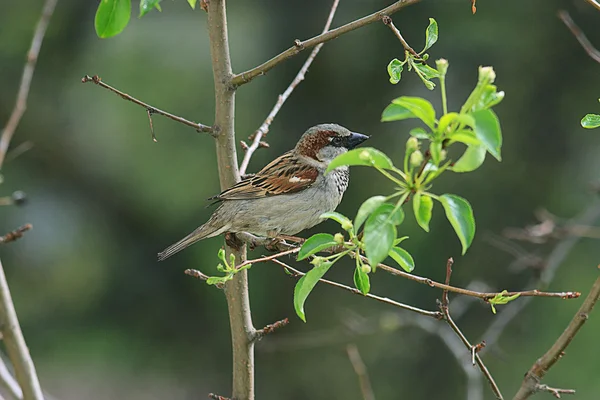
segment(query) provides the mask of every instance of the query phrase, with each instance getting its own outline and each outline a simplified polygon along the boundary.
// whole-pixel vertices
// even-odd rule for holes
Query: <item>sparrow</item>
[[[309,128],[302,136],[293,150],[288,151],[264,167],[259,172],[244,179],[232,187],[209,199],[221,203],[207,222],[179,241],[158,254],[158,260],[162,261],[202,239],[213,237],[227,232],[234,233],[243,232],[265,238],[275,238],[280,235],[294,235],[323,221],[320,217],[323,213],[334,211],[341,201],[349,180],[349,170],[347,166],[339,167],[325,174],[328,165],[335,158],[365,141],[369,136],[353,132],[337,124],[321,124]]]

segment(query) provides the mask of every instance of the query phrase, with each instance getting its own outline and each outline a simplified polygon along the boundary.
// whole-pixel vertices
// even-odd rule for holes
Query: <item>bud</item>
[[[445,76],[449,65],[447,60],[445,59],[438,59],[440,60],[436,60],[436,67],[441,76]]]
[[[342,229],[344,229],[346,231],[350,231],[353,227],[353,225],[351,221],[349,220],[344,220],[341,225]]]
[[[343,244],[344,240],[344,238],[343,234],[339,233],[336,233],[334,236],[334,241],[338,244]]]
[[[479,67],[479,82],[492,83],[493,83],[496,77],[493,67]]]
[[[419,167],[422,163],[424,159],[422,152],[418,150],[417,150],[411,154],[410,159],[410,165],[413,167]]]
[[[371,272],[371,268],[370,265],[364,264],[361,267],[362,271],[367,274],[369,274]]]
[[[411,137],[407,140],[406,145],[406,151],[411,153],[418,149],[419,147],[419,143],[418,139],[414,137]]]
[[[440,161],[442,161],[446,159],[447,155],[447,151],[443,149],[442,149],[440,153]]]
[[[370,161],[372,157],[371,158],[371,154],[366,150],[364,150],[359,154],[359,158],[364,161]]]
[[[222,248],[220,248],[218,252],[218,257],[219,259],[224,260],[225,258],[225,250]]]
[[[325,261],[324,257],[317,256],[313,258],[310,263],[317,267],[321,266]]]

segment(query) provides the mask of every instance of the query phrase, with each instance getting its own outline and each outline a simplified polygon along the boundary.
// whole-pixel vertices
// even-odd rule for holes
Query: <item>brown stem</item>
[[[541,380],[552,366],[564,355],[564,351],[587,320],[593,308],[600,296],[600,277],[598,277],[592,287],[590,292],[577,312],[565,330],[543,356],[536,361],[526,374],[521,386],[513,400],[523,400],[528,398],[537,391],[540,390],[539,385]]]
[[[45,34],[56,5],[58,0],[46,0],[41,16],[36,27],[34,35],[27,56],[27,61],[24,68],[15,105],[0,138],[0,169],[1,169],[12,138],[27,107],[27,101],[30,88],[38,57]]]
[[[600,3],[596,0],[586,0],[586,1],[598,10],[600,11]]]
[[[268,71],[277,65],[304,50],[336,38],[344,34],[374,22],[381,20],[384,16],[388,16],[409,5],[417,3],[420,0],[400,0],[381,10],[337,28],[303,41],[297,40],[295,45],[264,63],[252,69],[239,74],[235,75],[232,81],[232,85],[239,86],[249,82],[258,76],[263,75]]]
[[[369,378],[367,369],[364,363],[356,345],[354,344],[348,344],[346,348],[348,357],[359,380],[360,387],[363,399],[364,400],[375,400],[375,398]]]
[[[394,34],[400,41],[405,50],[406,50],[410,53],[415,57],[419,59],[420,59],[420,57],[418,53],[411,47],[403,37],[400,32],[393,23],[393,21],[391,17],[387,16],[382,19],[382,22],[390,28]]]
[[[567,11],[562,10],[558,12],[558,16],[569,29],[589,56],[596,62],[600,63],[600,52],[592,44],[586,36],[572,19]],[[599,4],[594,2],[591,0],[587,0],[592,4]]]
[[[254,152],[260,147],[262,138],[269,132],[269,128],[275,117],[287,99],[291,94],[297,85],[304,80],[306,72],[321,49],[324,44],[323,42],[315,47],[293,80],[283,94],[279,96],[277,101],[273,108],[261,126],[255,131],[252,144],[246,148],[246,152],[240,166],[240,174],[245,176],[249,162]],[[329,29],[338,6],[340,0],[334,0],[324,28],[322,33],[326,33]]]
[[[115,93],[125,100],[129,101],[141,106],[147,110],[150,121],[153,140],[155,141],[151,115],[154,114],[158,114],[166,117],[183,124],[192,127],[200,132],[213,132],[213,127],[198,123],[193,122],[181,117],[167,112],[150,105],[103,82],[99,76],[95,75],[91,77],[89,75],[85,75],[81,81],[83,83],[92,82],[97,85]]]
[[[238,168],[235,142],[234,119],[235,92],[232,88],[231,80],[233,75],[231,65],[227,28],[226,5],[225,0],[211,0],[208,4],[208,31],[210,44],[215,91],[215,117],[214,132],[216,136],[216,150],[220,185],[222,190],[230,187],[240,180]],[[254,343],[252,339],[256,333],[253,326],[249,298],[247,269],[236,273],[232,280],[226,283],[224,290],[227,302],[232,340],[233,362],[233,369],[232,398],[239,400],[254,400]],[[239,262],[243,262],[246,257],[246,247],[242,245],[239,251],[226,246],[227,255],[233,253]]]

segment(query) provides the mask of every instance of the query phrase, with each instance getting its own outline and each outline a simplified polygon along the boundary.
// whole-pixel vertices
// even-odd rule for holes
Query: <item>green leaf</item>
[[[384,203],[377,208],[369,217],[366,222],[363,232],[363,242],[365,246],[365,252],[373,269],[382,261],[386,258],[390,250],[393,246],[396,238],[396,231],[395,222],[399,221],[401,217],[392,215],[395,207],[392,204]]]
[[[399,265],[407,272],[412,272],[415,266],[414,261],[411,255],[405,250],[399,247],[392,247],[389,252],[389,256]]]
[[[475,127],[475,122],[474,118],[470,115],[466,114],[459,114],[455,112],[451,112],[444,115],[440,118],[438,125],[438,132],[444,133],[450,124],[454,123],[464,125],[471,127]]]
[[[304,304],[308,296],[316,285],[317,283],[329,269],[334,264],[330,262],[324,262],[320,265],[313,268],[304,275],[298,282],[295,287],[294,294],[294,305],[297,315],[306,323],[306,319],[304,311]]]
[[[413,209],[416,220],[420,227],[427,232],[429,232],[429,223],[432,217],[433,201],[431,197],[424,194],[418,193],[414,194],[413,201]]]
[[[478,145],[478,146],[482,144],[473,131],[465,129],[457,131],[449,136],[450,141],[459,142],[469,145]]]
[[[356,288],[361,291],[361,293],[365,295],[369,293],[370,289],[370,282],[368,274],[363,270],[361,266],[356,266],[354,274],[354,283]]]
[[[205,282],[209,285],[214,285],[225,284],[225,283],[233,278],[233,274],[228,274],[228,275],[221,277],[216,276],[210,277]]]
[[[383,122],[396,121],[413,118],[417,117],[409,110],[399,105],[392,103],[385,108],[382,114],[381,121]]]
[[[95,16],[95,29],[99,38],[106,38],[114,36],[122,32],[129,22],[131,15],[131,0],[101,0]]]
[[[394,246],[396,246],[405,240],[409,238],[408,236],[404,236],[399,238],[398,237],[395,241],[394,239]]]
[[[498,118],[492,110],[487,109],[485,110],[476,111],[471,114],[475,120],[475,129],[474,129],[476,136],[491,155],[499,161],[501,161],[501,155],[502,137],[500,125]]]
[[[421,119],[421,120],[433,130],[435,127],[435,111],[433,107],[430,102],[422,98],[416,97],[403,96],[392,100],[392,103],[401,106],[410,111],[412,114],[412,118],[417,118]],[[411,117],[405,117],[400,119],[411,118]]]
[[[399,60],[395,58],[388,64],[387,69],[388,73],[390,77],[390,83],[395,84],[399,82],[401,78],[401,74],[403,70],[403,65],[404,63]]]
[[[472,107],[472,111],[488,109],[496,105],[502,101],[506,94],[502,91],[498,92],[496,85],[491,84],[487,84],[483,90],[480,97]]]
[[[410,130],[409,133],[412,136],[418,139],[424,140],[431,139],[431,134],[424,129],[419,127]]]
[[[375,211],[378,207],[386,201],[386,197],[382,196],[373,196],[363,202],[358,211],[355,218],[354,223],[355,228],[357,231],[371,213]]]
[[[426,31],[426,39],[425,46],[421,53],[429,49],[430,48],[437,42],[438,38],[438,26],[436,20],[432,18],[429,18],[429,24]]]
[[[393,169],[394,167],[392,162],[387,155],[377,149],[366,147],[357,149],[351,150],[336,157],[328,166],[326,172],[327,173],[338,167],[345,166],[372,166],[384,169]]]
[[[297,259],[299,261],[306,259],[308,257],[328,248],[338,245],[337,244],[334,239],[334,235],[323,233],[319,233],[312,236],[304,242],[298,254]]]
[[[195,8],[197,1],[198,0],[187,0],[188,2],[188,3],[192,9],[196,9]]]
[[[482,146],[478,146],[472,145],[467,147],[460,159],[450,168],[455,172],[461,173],[474,171],[482,165],[485,159],[486,153],[486,149]]]
[[[320,217],[321,218],[331,219],[339,223],[343,229],[347,231],[352,229],[353,225],[351,220],[345,216],[339,213],[335,212],[328,212],[321,214]]]
[[[581,121],[581,125],[583,128],[590,129],[600,127],[600,115],[594,114],[586,114]]]
[[[140,18],[154,8],[155,8],[159,11],[162,11],[159,3],[160,3],[161,0],[140,0],[140,12],[139,16]]]
[[[499,292],[494,298],[488,299],[489,304],[491,305],[492,311],[495,315],[496,313],[495,305],[502,305],[506,304],[511,301],[514,300],[520,296],[520,293],[514,294],[516,295],[509,296],[507,291],[503,290],[500,294]]]
[[[439,164],[442,160],[442,143],[440,142],[433,142],[433,140],[430,144],[430,148],[429,148],[432,160],[435,165],[439,165]]]
[[[414,63],[413,64],[414,68],[418,70],[419,72],[423,74],[424,77],[428,79],[439,78],[440,75],[437,69],[433,68],[426,64],[418,63],[420,62],[416,62]]]
[[[468,201],[465,199],[456,195],[448,194],[445,194],[439,197],[439,199],[445,211],[447,219],[448,219],[455,231],[462,245],[462,254],[464,255],[471,244],[475,234],[475,223],[472,208]]]

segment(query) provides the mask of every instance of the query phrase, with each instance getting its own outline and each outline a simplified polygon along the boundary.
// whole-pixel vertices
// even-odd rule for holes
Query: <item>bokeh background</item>
[[[0,207],[0,233],[30,222],[35,227],[25,238],[0,250],[20,320],[44,388],[58,399],[202,399],[209,392],[230,394],[230,335],[223,293],[182,273],[188,267],[215,275],[220,238],[205,240],[164,263],[156,263],[156,253],[203,223],[212,212],[205,199],[219,192],[213,138],[157,115],[153,120],[159,143],[152,143],[145,111],[92,84],[80,84],[83,74],[98,74],[108,83],[160,108],[211,125],[215,109],[205,13],[191,10],[185,0],[161,2],[163,10],[132,21],[121,35],[104,41],[95,36],[93,22],[97,1],[60,0],[48,31],[33,80],[27,111],[12,144],[31,141],[33,149],[4,165],[0,195],[25,190],[30,201],[23,207]],[[478,65],[493,65],[506,98],[497,108],[504,134],[503,163],[489,158],[481,169],[466,175],[446,174],[433,189],[438,193],[454,192],[471,200],[479,229],[471,250],[461,258],[459,243],[438,206],[434,211],[431,234],[424,234],[409,216],[402,229],[411,239],[404,243],[417,262],[415,273],[442,281],[447,257],[455,257],[454,285],[465,286],[477,279],[495,289],[522,289],[540,270],[514,267],[515,257],[493,243],[505,228],[536,223],[534,211],[541,208],[568,219],[596,204],[589,185],[598,180],[600,132],[582,130],[578,122],[586,112],[600,112],[600,66],[590,59],[555,14],[567,8],[593,42],[600,46],[599,13],[583,1],[535,0],[516,2],[479,0],[477,15],[471,15],[469,0],[423,1],[394,15],[394,21],[414,48],[421,47],[429,17],[437,18],[441,40],[429,51],[432,59],[443,57],[450,61],[448,87],[450,108],[458,108],[476,82]],[[254,323],[258,327],[289,316],[291,324],[257,345],[257,393],[259,399],[361,399],[358,381],[346,354],[347,343],[357,344],[378,399],[466,399],[464,371],[438,338],[418,328],[403,328],[398,310],[330,287],[318,286],[307,302],[307,325],[295,316],[292,303],[294,281],[273,264],[253,266],[250,278]],[[415,122],[380,123],[380,113],[390,100],[401,95],[425,96],[440,108],[439,92],[428,92],[414,74],[405,74],[399,85],[390,85],[385,68],[390,59],[404,55],[401,45],[384,25],[376,23],[326,44],[307,75],[273,123],[268,139],[271,148],[258,150],[249,166],[252,172],[292,146],[307,127],[323,122],[336,122],[372,136],[370,144],[401,160],[408,132]],[[290,46],[295,38],[309,38],[322,30],[330,4],[329,0],[229,2],[229,30],[234,71],[249,69]],[[547,349],[571,319],[582,300],[534,299],[503,333],[499,346],[485,355],[485,361],[507,397],[515,393],[527,368]],[[42,7],[42,0],[3,1],[0,11],[0,125],[4,124],[13,106],[27,50]],[[546,380],[547,384],[578,389],[577,399],[598,399],[599,347],[600,313],[595,313]],[[258,127],[309,52],[285,62],[237,92],[237,139],[245,139]],[[562,264],[549,289],[587,291],[598,274],[600,251],[597,239],[582,239]],[[440,291],[380,273],[372,277],[373,292],[432,310]],[[374,170],[356,168],[340,211],[351,216],[367,197],[393,190]],[[457,321],[474,343],[496,317],[483,302],[474,302]],[[391,1],[342,0],[333,24],[337,26],[389,5]],[[334,267],[329,278],[352,283],[352,261]],[[519,243],[526,251],[543,258],[557,245],[554,240],[541,245]],[[319,231],[336,232],[336,224],[324,223],[305,235]],[[484,381],[484,398],[494,398]]]

